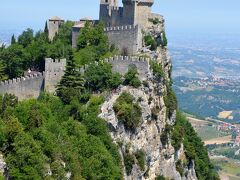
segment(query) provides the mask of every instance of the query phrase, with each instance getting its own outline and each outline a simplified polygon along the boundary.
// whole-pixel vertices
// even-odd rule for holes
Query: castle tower
[[[52,41],[56,34],[57,34],[62,23],[65,23],[63,22],[65,21],[60,18],[56,16],[54,18],[53,16],[50,20],[49,18],[48,25],[48,29],[49,33],[48,36],[51,41]]]
[[[124,21],[126,24],[135,25],[139,24],[143,26],[145,26],[147,23],[149,16],[151,13],[151,8],[154,3],[154,0],[122,0],[123,4],[123,17]]]
[[[44,90],[50,92],[50,93],[54,93],[56,89],[56,87],[60,81],[65,72],[66,64],[66,59],[54,60],[50,58],[46,58],[45,61],[45,75]]]
[[[104,22],[105,24],[105,26],[111,26],[118,25],[115,23],[119,23],[118,19],[115,19],[118,17],[119,13],[118,8],[119,10],[118,5],[118,0],[101,0],[100,3],[100,12],[99,17],[100,21]]]
[[[118,5],[118,0],[101,0],[100,4],[109,6],[114,7],[112,6],[117,7]]]

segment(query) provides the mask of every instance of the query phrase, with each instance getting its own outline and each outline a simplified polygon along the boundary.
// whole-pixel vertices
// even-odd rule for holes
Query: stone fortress
[[[161,15],[152,13],[151,10],[154,0],[123,0],[123,7],[118,7],[118,0],[100,0],[100,19],[105,25],[105,32],[108,37],[110,44],[118,48],[121,53],[127,51],[129,55],[137,55],[139,51],[141,53],[144,46],[143,37],[144,36],[143,32],[145,31],[156,34],[161,34],[164,30],[164,21]],[[64,74],[66,63],[66,59],[54,60],[46,57],[45,64],[45,71],[40,73],[30,73],[23,77],[5,81],[0,83],[0,94],[9,93],[14,94],[19,97],[19,100],[31,98],[36,98],[40,95],[41,91],[47,91],[54,94],[57,85]],[[128,71],[129,66],[136,66],[141,80],[146,80],[150,73],[150,69],[149,60],[144,58],[125,56],[112,57],[114,58],[104,59],[113,65],[113,71],[118,72],[123,75]],[[76,48],[76,42],[79,35],[86,22],[89,21],[95,24],[99,22],[99,20],[92,20],[85,18],[78,21],[77,20],[72,28],[72,46]],[[49,39],[53,40],[54,36],[58,33],[60,26],[65,21],[58,17],[54,17],[49,20],[48,24],[49,34]],[[153,27],[153,23],[149,20],[158,18],[157,32]],[[165,58],[152,56],[152,58],[159,59],[163,59]],[[157,53],[161,56],[161,51]]]

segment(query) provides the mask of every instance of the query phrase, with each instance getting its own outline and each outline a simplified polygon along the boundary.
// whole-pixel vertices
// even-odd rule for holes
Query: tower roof
[[[144,4],[148,4],[153,5],[154,4],[154,0],[123,0],[121,1],[125,4],[126,3],[131,3],[135,2]]]
[[[55,16],[51,18],[48,20],[55,21],[64,21],[64,20],[57,16]]]

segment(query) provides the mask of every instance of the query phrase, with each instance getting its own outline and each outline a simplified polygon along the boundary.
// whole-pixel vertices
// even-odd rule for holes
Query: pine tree
[[[47,36],[48,34],[49,31],[48,30],[48,25],[46,20],[45,25],[44,32]]]
[[[76,63],[73,58],[72,53],[72,51],[71,50],[69,57],[69,61],[68,59],[67,64],[64,76],[62,78],[59,85],[58,84],[57,92],[58,96],[66,103],[69,103],[74,96],[79,95],[80,95],[81,91],[82,93],[84,89],[84,79],[81,74],[81,73],[78,69]]]
[[[165,30],[164,32],[163,30],[162,37],[162,46],[166,47],[168,43],[166,36]]]
[[[13,34],[11,38],[11,45],[15,44],[16,42],[16,40],[14,34]]]
[[[4,81],[4,80],[8,79],[8,77],[5,72],[6,68],[6,67],[3,61],[0,61],[0,81]]]

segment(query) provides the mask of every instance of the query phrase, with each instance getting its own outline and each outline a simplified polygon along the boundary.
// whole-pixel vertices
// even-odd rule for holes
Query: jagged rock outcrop
[[[176,111],[169,119],[167,116],[167,108],[164,101],[164,96],[167,90],[167,83],[170,82],[172,65],[170,56],[167,47],[160,46],[154,51],[148,50],[146,45],[138,55],[144,55],[154,59],[157,63],[162,65],[165,76],[161,78],[153,76],[155,75],[148,76],[147,83],[136,89],[136,88],[125,86],[120,87],[116,93],[111,94],[107,101],[102,105],[100,117],[106,120],[110,128],[110,133],[115,143],[119,145],[119,151],[122,156],[122,160],[124,163],[124,154],[128,153],[133,154],[140,150],[145,153],[145,165],[144,170],[135,162],[132,168],[131,173],[127,175],[124,166],[124,179],[150,179],[154,180],[159,174],[167,178],[179,180],[184,179],[192,180],[197,179],[194,167],[194,162],[191,162],[192,166],[184,168],[183,178],[177,170],[176,165],[179,160],[184,160],[185,156],[184,149],[183,147],[176,152],[174,148],[171,144],[170,135],[167,138],[168,143],[163,145],[161,141],[161,137],[165,130],[167,124],[170,125],[174,125],[176,118]],[[131,94],[142,109],[142,117],[141,125],[133,132],[126,129],[122,123],[118,121],[117,116],[113,108],[114,104],[123,91]],[[144,31],[145,35],[150,35],[156,39],[160,37],[161,39],[164,28],[164,21],[151,26]]]
[[[143,170],[135,163],[130,174],[128,175],[124,172],[124,179],[155,179],[158,175],[162,175],[165,177],[176,179],[197,179],[194,168],[194,162],[192,167],[189,168],[185,167],[184,171],[185,177],[181,177],[180,173],[176,169],[176,163],[179,159],[184,158],[184,153],[183,146],[177,153],[171,145],[170,139],[168,137],[168,143],[164,146],[161,141],[161,135],[164,131],[167,124],[173,125],[175,122],[175,112],[171,119],[167,118],[165,105],[163,96],[166,89],[165,79],[163,77],[160,81],[156,81],[154,75],[148,79],[148,86],[146,87],[142,86],[138,89],[126,86],[120,87],[117,92],[112,94],[106,102],[102,105],[100,117],[106,120],[110,128],[110,132],[114,142],[120,145],[119,150],[122,155],[122,159],[124,162],[123,155],[128,151],[133,154],[140,150],[144,151],[145,155],[145,168]],[[131,94],[142,109],[142,124],[133,132],[126,129],[123,124],[119,122],[113,108],[115,102],[122,92],[127,92]],[[154,114],[155,118],[153,118],[153,112]]]

